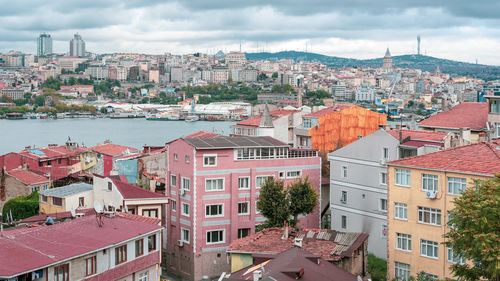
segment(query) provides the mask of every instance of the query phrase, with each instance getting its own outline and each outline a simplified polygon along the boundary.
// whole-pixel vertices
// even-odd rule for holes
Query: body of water
[[[49,144],[64,144],[68,137],[80,144],[84,143],[87,148],[108,139],[115,144],[130,146],[139,149],[145,144],[150,145],[161,146],[174,139],[194,133],[201,130],[223,134],[230,134],[230,127],[235,122],[219,122],[199,121],[195,122],[175,121],[148,121],[143,118],[133,119],[105,119],[54,119],[0,120],[0,155],[10,152],[16,152],[22,150],[26,146],[45,147]]]

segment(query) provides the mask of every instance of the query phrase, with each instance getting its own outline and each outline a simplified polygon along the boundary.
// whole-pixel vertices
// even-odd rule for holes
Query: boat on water
[[[145,118],[146,116],[142,113],[137,112],[133,111],[134,112],[123,112],[115,113],[110,116],[111,119],[120,119],[137,118]]]
[[[185,117],[185,121],[188,122],[200,121],[199,120],[201,119],[196,115],[189,115]]]
[[[5,116],[6,119],[9,120],[20,120],[27,119],[27,117],[22,113],[6,113]]]
[[[48,114],[40,114],[39,117],[39,119],[48,119],[49,115],[48,117]]]
[[[30,119],[37,119],[37,116],[35,115],[30,115]]]

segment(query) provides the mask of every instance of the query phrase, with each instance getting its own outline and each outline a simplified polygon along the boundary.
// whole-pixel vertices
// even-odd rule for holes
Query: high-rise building
[[[388,48],[387,49],[385,55],[383,59],[383,68],[388,69],[392,69],[392,57]]]
[[[73,39],[70,42],[70,48],[69,52],[70,56],[76,56],[81,57],[85,56],[85,42],[79,34],[75,34]]]
[[[37,42],[37,55],[40,56],[44,56],[48,54],[52,53],[52,39],[50,34],[43,33],[39,35]]]

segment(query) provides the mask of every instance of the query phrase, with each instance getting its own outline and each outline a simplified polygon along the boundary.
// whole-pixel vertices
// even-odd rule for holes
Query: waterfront
[[[72,140],[89,147],[108,139],[113,143],[129,146],[140,149],[144,145],[162,145],[171,140],[202,130],[229,135],[231,125],[235,122],[219,122],[199,121],[195,122],[175,121],[148,121],[143,118],[137,119],[105,119],[80,119],[10,120],[0,120],[0,154],[22,150],[26,146],[44,147],[50,144],[63,144],[69,136]]]

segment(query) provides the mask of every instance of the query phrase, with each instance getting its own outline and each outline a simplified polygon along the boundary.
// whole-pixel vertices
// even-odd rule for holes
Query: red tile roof
[[[235,125],[240,126],[238,125],[245,126],[250,126],[257,127],[260,125],[261,121],[261,117],[253,117],[245,120],[240,121]],[[300,110],[292,110],[279,109],[271,111],[270,110],[270,115],[276,118],[273,118],[273,120],[279,117],[285,116],[293,113],[300,112]]]
[[[35,148],[29,149],[19,152],[19,154],[25,157],[36,159],[46,159],[63,158],[68,157],[79,154],[85,152],[89,150],[89,148],[81,147],[76,147],[73,149],[69,149],[64,145],[59,146],[51,146],[43,148]]]
[[[416,140],[433,141],[442,142],[448,134],[449,133],[439,132],[425,131],[411,130],[402,129],[404,130],[394,129],[392,129],[394,130],[387,130],[388,133],[392,135],[395,139],[399,140],[399,133],[401,130],[402,136],[402,140],[406,139],[408,136],[412,140]]]
[[[393,165],[425,169],[444,170],[452,172],[487,175],[492,176],[500,172],[500,140],[489,142],[483,142],[454,148],[450,149],[407,158],[390,162],[389,165]]]
[[[166,199],[168,198],[164,195],[152,192],[137,186],[121,181],[120,180],[116,178],[110,177],[113,182],[124,199]]]
[[[304,117],[316,117],[316,118],[325,114],[327,114],[335,111],[339,111],[346,108],[353,106],[353,104],[348,104],[337,104],[333,107],[329,107],[318,111],[316,112],[305,115]]]
[[[209,138],[219,136],[219,134],[215,133],[213,133],[205,131],[199,131],[197,132],[184,137],[185,138]]]
[[[53,213],[36,215],[25,219],[21,220],[21,223],[30,223],[41,222],[45,222],[45,221],[48,215],[49,216],[55,220],[59,220],[72,217],[71,212],[67,211],[69,212],[65,212]],[[95,213],[94,209],[92,208],[89,208],[85,209],[78,209],[74,211],[78,214],[90,215],[94,215]]]
[[[9,175],[28,185],[47,182],[50,182],[50,179],[46,177],[32,172],[28,170],[20,169],[15,169],[7,172]]]
[[[18,168],[22,165],[21,162],[21,158],[19,154],[17,153],[12,152],[10,153],[5,154],[1,156],[0,157],[0,169],[4,169],[4,166],[7,171],[13,169]]]
[[[357,241],[363,241],[367,239],[369,235],[362,233],[343,233],[325,229],[305,229],[297,233],[295,237],[304,238],[302,247],[311,253],[321,256],[324,260],[338,260],[358,249],[361,244]],[[286,239],[282,239],[284,229],[275,227],[265,229],[252,235],[239,239],[233,241],[229,247],[228,252],[238,252],[255,253],[274,254],[283,252],[293,247],[293,236]],[[343,247],[337,247],[341,244],[334,242],[336,236],[344,236],[349,245],[340,245]]]
[[[99,153],[111,156],[118,156],[123,154],[128,151],[132,153],[138,152],[138,150],[134,148],[115,144],[107,143],[109,144],[103,144],[92,147],[91,150],[92,150]]]
[[[161,219],[154,218],[150,217],[136,215],[122,212],[115,212],[115,215],[118,216],[132,220],[147,223],[157,225],[159,225],[161,221]]]
[[[260,125],[261,121],[261,117],[253,117],[245,120],[240,121],[235,125],[249,126],[253,126],[258,127]]]
[[[14,276],[25,272],[29,272],[41,268],[81,255],[94,252],[100,249],[112,246],[145,234],[160,230],[161,226],[151,224],[128,219],[117,215],[113,218],[103,217],[103,226],[99,227],[94,216],[90,215],[84,217],[48,226],[43,226],[32,228],[22,228],[5,231],[0,239],[0,277],[7,277]]]
[[[438,113],[420,122],[418,126],[423,127],[455,128],[469,128],[473,130],[481,130],[485,128],[488,116],[488,103],[467,102],[463,102],[447,111]]]

